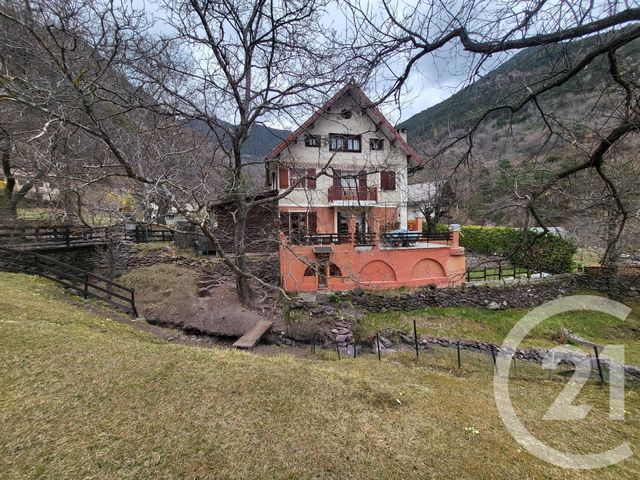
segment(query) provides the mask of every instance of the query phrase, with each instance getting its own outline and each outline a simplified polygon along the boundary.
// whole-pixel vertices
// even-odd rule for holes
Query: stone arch
[[[394,269],[386,262],[379,260],[375,260],[366,264],[360,271],[359,280],[362,282],[389,282],[396,281],[397,279]]]
[[[442,265],[437,261],[433,259],[426,258],[419,261],[413,266],[411,275],[412,279],[427,279],[437,277],[446,277],[445,271]]]

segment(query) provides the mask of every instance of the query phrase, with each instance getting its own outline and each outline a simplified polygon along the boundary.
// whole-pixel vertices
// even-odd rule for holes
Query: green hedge
[[[552,273],[565,273],[573,270],[573,258],[577,247],[567,240],[552,234],[540,234],[530,231],[526,237],[523,230],[506,227],[462,226],[460,244],[471,253],[503,256],[509,259],[514,266]]]

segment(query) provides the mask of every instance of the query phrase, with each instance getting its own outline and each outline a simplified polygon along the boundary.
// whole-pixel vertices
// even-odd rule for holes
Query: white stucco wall
[[[369,116],[360,109],[351,97],[345,96],[334,104],[329,112],[315,122],[307,133],[321,137],[321,147],[305,147],[305,133],[285,149],[278,159],[281,164],[300,168],[315,168],[317,173],[327,166],[344,171],[358,172],[364,170],[371,173],[367,177],[367,186],[371,187],[375,186],[378,190],[378,201],[375,206],[399,207],[399,219],[406,229],[407,211],[407,155],[393,144],[391,140],[378,130]],[[331,207],[336,205],[328,202],[328,190],[334,184],[331,176],[322,176],[317,179],[315,190],[301,188],[295,190],[278,204],[282,207]],[[362,135],[361,152],[334,152],[329,150],[329,137],[330,133],[354,135]],[[396,191],[380,191],[380,170],[392,170],[396,172]],[[380,151],[370,150],[369,138],[384,138],[384,149]],[[351,110],[352,118],[346,119],[340,114],[344,110]],[[269,179],[273,178],[273,169],[269,174]],[[270,185],[278,189],[280,185]],[[329,175],[333,172],[329,169]]]

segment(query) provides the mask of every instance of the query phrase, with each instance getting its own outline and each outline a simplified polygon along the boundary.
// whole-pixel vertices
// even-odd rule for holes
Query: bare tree
[[[238,296],[243,303],[250,303],[249,278],[265,284],[247,268],[245,233],[248,213],[255,207],[278,200],[294,189],[295,183],[277,197],[263,198],[251,185],[245,171],[253,166],[242,157],[242,147],[254,126],[270,122],[296,126],[296,119],[319,104],[353,71],[353,65],[346,65],[332,44],[334,32],[321,22],[327,1],[243,1],[237,2],[161,1],[155,14],[162,18],[164,34],[157,34],[151,29],[151,17],[124,4],[94,2],[90,0],[61,0],[52,2],[6,2],[0,9],[0,18],[27,40],[21,47],[41,63],[40,68],[30,68],[2,78],[0,100],[44,116],[51,123],[59,123],[93,142],[94,158],[83,158],[76,179],[89,186],[107,178],[128,178],[144,186],[147,196],[165,199],[209,238],[224,262],[236,275]],[[234,233],[233,252],[225,251],[217,237],[216,220],[209,206],[228,200],[233,203]],[[207,127],[204,134],[197,124]]]
[[[502,2],[468,1],[452,5],[436,1],[419,1],[414,4],[384,0],[378,4],[347,1],[354,34],[354,52],[376,52],[371,58],[371,77],[385,77],[387,88],[379,95],[382,99],[394,96],[398,99],[411,75],[419,75],[421,62],[438,56],[455,55],[465,63],[468,82],[481,77],[487,66],[498,64],[514,52],[531,47],[537,47],[536,54],[551,58],[549,71],[532,70],[531,75],[508,83],[490,104],[479,105],[466,126],[441,137],[425,155],[429,160],[453,157],[454,169],[473,164],[479,130],[502,114],[511,120],[525,111],[537,117],[546,133],[540,140],[538,151],[545,158],[551,148],[561,144],[569,160],[561,165],[540,164],[541,176],[526,185],[513,183],[509,200],[499,207],[519,211],[525,228],[535,223],[548,232],[548,200],[554,192],[565,187],[570,178],[588,170],[596,176],[611,207],[608,211],[609,225],[612,229],[604,256],[605,263],[614,261],[617,245],[631,216],[630,205],[613,176],[615,158],[633,146],[640,128],[640,92],[633,68],[628,68],[623,48],[640,38],[640,9],[635,2],[602,1],[598,2],[576,0],[557,2],[539,0],[528,2],[506,1]],[[584,99],[593,107],[585,114],[586,120],[578,125],[575,119],[564,119],[556,115],[553,103],[547,101],[550,93],[574,84],[586,70],[601,65],[606,65],[610,81]]]

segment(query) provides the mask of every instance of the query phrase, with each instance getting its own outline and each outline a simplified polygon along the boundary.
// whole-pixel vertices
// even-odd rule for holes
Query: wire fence
[[[437,343],[418,339],[415,321],[411,325],[413,336],[404,338],[411,341],[411,346],[407,343],[400,344],[395,348],[387,348],[383,343],[381,333],[376,333],[372,342],[372,348],[360,346],[353,342],[341,347],[340,343],[334,342],[334,359],[339,360],[358,357],[375,358],[380,361],[391,360],[409,361],[415,365],[428,366],[461,372],[467,374],[496,374],[499,355],[512,353],[509,369],[509,378],[539,381],[568,381],[575,375],[581,374],[576,365],[585,362],[591,366],[589,370],[589,381],[604,385],[609,383],[610,378],[622,371],[625,379],[640,385],[640,369],[611,363],[601,356],[603,347],[595,346],[590,347],[590,351],[584,349],[566,356],[559,356],[556,361],[550,361],[551,368],[546,368],[541,362],[526,357],[528,351],[520,350],[513,352],[502,351],[499,346],[488,344],[471,344],[465,341],[449,341],[447,346]],[[314,336],[310,348],[312,355],[318,355],[318,342]],[[330,351],[324,350],[325,358],[331,359]]]

